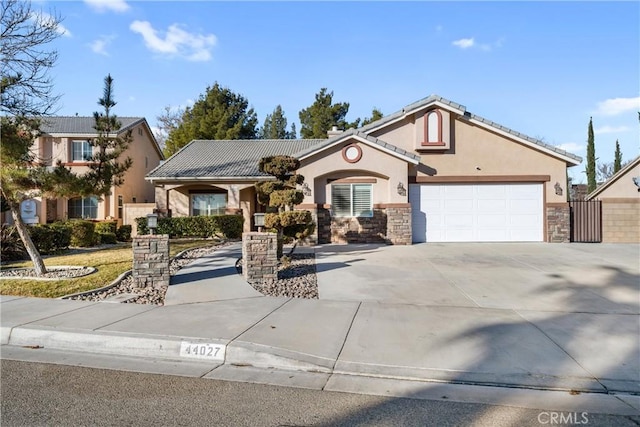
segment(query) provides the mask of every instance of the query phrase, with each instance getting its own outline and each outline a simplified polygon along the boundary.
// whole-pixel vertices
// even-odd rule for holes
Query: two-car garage
[[[414,243],[425,242],[491,242],[544,241],[543,183],[439,183],[437,184],[411,184],[409,190],[409,199],[412,211],[412,234]]]

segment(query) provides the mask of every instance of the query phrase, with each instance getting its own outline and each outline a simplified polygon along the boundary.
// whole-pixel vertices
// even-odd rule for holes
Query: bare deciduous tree
[[[46,50],[43,46],[53,41],[61,35],[60,26],[62,19],[56,15],[40,13],[33,10],[29,1],[19,0],[2,0],[0,23],[0,112],[11,115],[34,116],[51,114],[60,96],[52,94],[53,82],[48,72],[58,59],[58,52],[54,50]]]
[[[184,113],[184,109],[179,107],[175,108],[170,106],[165,106],[162,113],[156,116],[157,124],[154,133],[157,141],[163,150],[168,137],[171,132],[179,127],[182,122],[182,117]]]

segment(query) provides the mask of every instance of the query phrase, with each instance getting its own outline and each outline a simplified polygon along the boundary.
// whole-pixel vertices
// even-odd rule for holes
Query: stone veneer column
[[[387,220],[387,237],[390,243],[396,245],[412,245],[411,206],[408,204],[405,206],[390,206],[386,208]]]
[[[133,266],[132,275],[135,287],[150,287],[159,288],[165,286],[169,286],[170,278],[169,239],[169,235],[144,235],[133,237]]]
[[[243,276],[247,282],[261,282],[269,280],[277,280],[277,268],[278,264],[277,255],[277,234],[273,233],[248,232],[242,234],[242,244]]]
[[[570,242],[571,227],[570,226],[570,210],[569,203],[548,204],[546,208],[547,230],[547,241],[553,243],[559,243]]]

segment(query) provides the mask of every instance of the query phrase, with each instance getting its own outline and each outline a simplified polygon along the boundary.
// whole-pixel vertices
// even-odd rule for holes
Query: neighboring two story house
[[[567,168],[580,164],[579,157],[471,113],[464,106],[433,95],[408,105],[399,111],[358,129],[329,133],[329,139],[303,140],[193,141],[147,175],[147,180],[155,185],[157,209],[178,216],[242,213],[245,218],[245,232],[253,229],[253,213],[265,209],[257,204],[254,183],[271,178],[258,170],[259,158],[270,155],[292,155],[301,161],[299,172],[305,177],[304,202],[298,208],[311,210],[317,225],[313,240],[318,243],[341,242],[387,242],[397,244],[425,242],[480,241],[535,241],[560,242],[569,240],[570,226],[567,181]]]
[[[145,180],[145,176],[160,164],[163,154],[145,118],[135,117],[117,117],[122,126],[116,134],[121,135],[132,129],[133,140],[123,157],[130,157],[133,161],[133,165],[126,173],[123,186],[113,187],[110,195],[99,198],[94,196],[68,199],[62,198],[53,199],[35,198],[23,202],[21,208],[23,219],[28,223],[48,223],[56,221],[77,218],[97,220],[113,219],[122,224],[124,205],[128,203],[154,203],[154,187]],[[60,116],[43,118],[41,125],[42,134],[34,141],[33,150],[36,156],[50,166],[56,165],[58,161],[75,172],[82,173],[87,169],[88,164],[86,160],[91,154],[92,148],[88,141],[99,136],[94,128],[95,122],[94,117],[64,117]]]

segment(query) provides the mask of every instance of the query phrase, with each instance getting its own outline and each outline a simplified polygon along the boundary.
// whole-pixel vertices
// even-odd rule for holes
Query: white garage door
[[[521,241],[543,241],[543,191],[542,184],[536,183],[525,184],[410,184],[409,200],[412,206],[413,242],[460,242]]]

